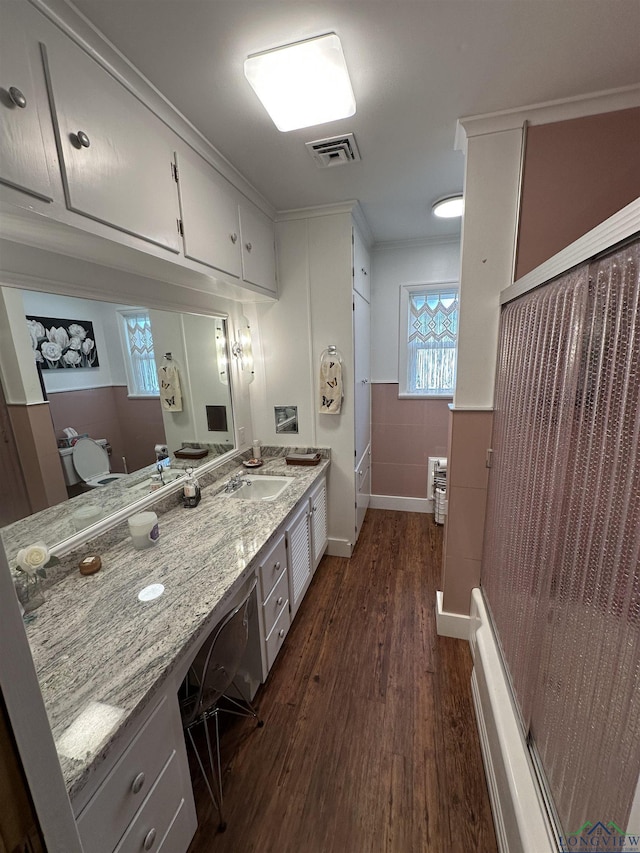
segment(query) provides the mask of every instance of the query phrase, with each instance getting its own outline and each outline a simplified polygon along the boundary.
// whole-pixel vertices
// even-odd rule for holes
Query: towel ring
[[[339,364],[343,364],[343,359],[341,354],[335,345],[330,345],[325,349],[321,352],[320,360],[321,364],[324,363],[325,359],[332,359],[337,360]]]

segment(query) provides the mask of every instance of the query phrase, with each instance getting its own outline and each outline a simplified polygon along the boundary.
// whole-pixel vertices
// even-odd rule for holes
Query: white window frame
[[[459,280],[455,279],[436,282],[400,285],[400,304],[398,350],[398,366],[399,398],[418,399],[444,399],[449,400],[453,398],[455,388],[445,393],[441,393],[414,391],[409,391],[408,372],[409,350],[408,344],[409,334],[409,304],[411,293],[423,293],[436,292],[444,289],[457,291],[459,296]],[[456,341],[456,363],[457,361],[457,339]]]
[[[159,387],[157,392],[146,391],[144,388],[139,387],[135,377],[135,372],[133,366],[133,357],[130,348],[127,327],[127,317],[145,315],[150,319],[150,314],[148,309],[140,307],[136,308],[118,309],[119,321],[119,326],[126,376],[127,380],[128,398],[147,399],[159,399]],[[154,372],[156,369],[155,352],[154,350]]]

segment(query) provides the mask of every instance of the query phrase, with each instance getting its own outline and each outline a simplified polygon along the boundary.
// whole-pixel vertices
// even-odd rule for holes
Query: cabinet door
[[[39,61],[39,47],[37,41],[26,34],[30,19],[38,14],[31,7],[17,3],[5,3],[2,7],[2,26],[0,30],[0,107],[2,144],[0,148],[0,181],[48,201],[52,201],[51,186],[46,153],[40,121],[49,121],[45,87],[36,86],[38,78],[32,65]]]
[[[276,290],[276,278],[274,232],[273,222],[257,208],[246,203],[239,205],[240,225],[242,241],[242,271],[243,279],[247,282],[261,287],[275,294]]]
[[[370,422],[371,418],[370,387],[370,305],[361,295],[354,291],[353,295],[354,343],[354,378],[355,418],[355,461],[358,465],[370,443]]]
[[[370,294],[371,287],[370,266],[370,257],[367,248],[357,230],[353,228],[353,288],[369,303],[371,299]]]
[[[296,612],[307,588],[312,575],[311,562],[311,544],[309,510],[306,500],[303,506],[290,523],[286,529],[287,550],[289,579],[289,597],[292,619]]]
[[[237,194],[230,184],[203,160],[198,161],[176,154],[178,181],[185,256],[238,278],[242,275],[241,245]]]
[[[174,251],[180,251],[177,192],[172,170],[174,145],[168,130],[146,107],[78,46],[68,40],[64,50],[57,44],[47,47],[48,80],[67,206],[72,210]]]
[[[371,486],[370,448],[368,448],[363,457],[355,472],[356,508],[356,541],[359,536],[364,519],[370,502]]]
[[[326,482],[323,480],[313,491],[310,498],[311,512],[312,551],[313,559],[313,572],[316,569],[323,555],[327,545],[328,537]]]

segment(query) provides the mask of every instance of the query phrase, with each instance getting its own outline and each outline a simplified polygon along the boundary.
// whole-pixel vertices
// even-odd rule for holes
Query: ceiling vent
[[[353,133],[348,133],[336,137],[305,143],[307,149],[320,169],[360,161],[360,154]]]

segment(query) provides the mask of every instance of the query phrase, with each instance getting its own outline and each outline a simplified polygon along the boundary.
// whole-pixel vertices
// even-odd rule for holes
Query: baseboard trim
[[[442,591],[437,591],[436,596],[436,627],[438,636],[444,636],[467,640],[468,642],[470,635],[470,617],[467,615],[451,613],[443,610],[442,605],[443,595]]]
[[[333,556],[350,558],[352,554],[352,543],[346,540],[329,538],[326,551],[325,553],[330,556]]]
[[[434,513],[434,503],[433,499],[409,497],[381,495],[375,495],[371,494],[369,507],[376,509],[380,509],[401,511],[427,513]]]

